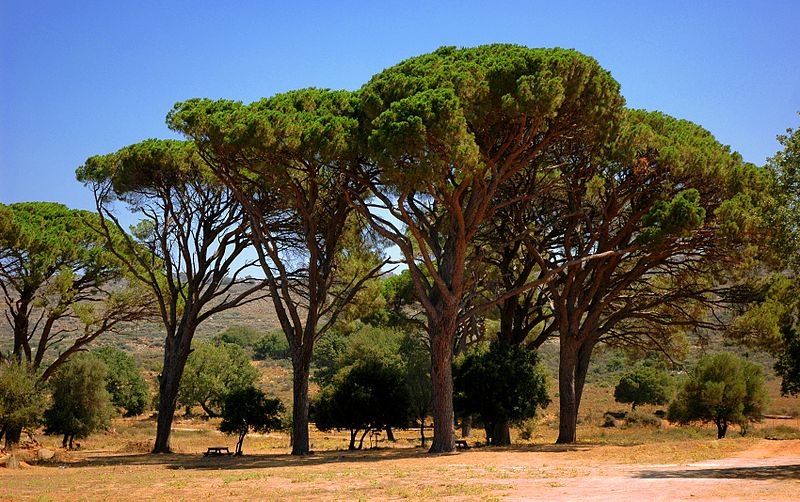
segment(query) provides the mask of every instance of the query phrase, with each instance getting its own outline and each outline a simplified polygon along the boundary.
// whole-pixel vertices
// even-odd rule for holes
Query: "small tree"
[[[266,432],[282,428],[282,420],[280,415],[286,410],[279,399],[267,398],[265,394],[255,387],[250,386],[231,391],[225,396],[222,409],[222,421],[219,426],[220,431],[227,434],[237,434],[238,438],[235,450],[235,455],[242,455],[242,444],[247,433],[251,430],[258,432]]]
[[[430,374],[431,370],[431,363],[429,354],[430,350],[421,334],[410,332],[405,334],[400,343],[400,352],[403,362],[405,373],[405,382],[409,397],[409,418],[419,423],[421,445],[424,449],[426,443],[424,428],[426,419],[432,411],[432,391]]]
[[[737,357],[729,353],[719,353],[702,358],[690,373],[668,411],[668,420],[685,424],[693,421],[712,422],[716,424],[719,439],[725,438],[730,423],[745,427],[749,421],[759,421],[767,403],[767,396],[764,384],[764,377],[760,367],[755,364]]]
[[[232,391],[253,386],[258,378],[258,370],[250,364],[250,359],[244,350],[238,345],[223,343],[197,343],[187,361],[180,387],[178,398],[180,404],[188,407],[199,405],[209,417],[219,416],[221,406],[226,394]]]
[[[631,403],[633,411],[640,404],[651,404],[656,405],[667,404],[672,396],[671,377],[665,372],[649,366],[640,366],[622,375],[614,391],[615,401],[622,403]]]
[[[282,359],[287,359],[291,357],[288,342],[281,332],[270,332],[261,337],[254,343],[253,348],[254,358],[258,360],[271,359],[275,360]]]
[[[479,414],[485,426],[487,439],[492,445],[503,445],[510,444],[509,423],[534,417],[537,406],[547,406],[550,401],[547,391],[546,376],[541,367],[537,366],[535,353],[517,345],[494,342],[487,352],[475,352],[466,356],[454,369],[455,404],[464,414]]]
[[[332,429],[346,429],[350,431],[349,450],[362,449],[364,436],[371,430],[382,430],[388,427],[405,427],[408,422],[409,399],[402,368],[383,359],[370,358],[343,369],[335,376],[332,384],[321,391],[314,404],[312,417],[318,429],[325,431]],[[358,432],[362,431],[357,449],[355,443]]]
[[[108,427],[113,411],[110,396],[105,387],[107,369],[101,360],[87,353],[72,359],[58,370],[50,380],[53,401],[51,407],[45,411],[46,434],[64,434],[62,446],[72,448],[74,438],[84,438],[93,432]]]
[[[37,379],[26,363],[21,363],[12,360],[5,362],[0,362],[0,438],[1,440],[8,430],[21,430],[27,427],[33,427],[39,424],[46,406],[46,397],[42,389],[37,384]],[[6,449],[11,449],[16,441],[14,436],[6,435]]]
[[[118,349],[111,347],[104,347],[92,353],[107,366],[106,389],[109,393],[114,406],[123,410],[126,417],[138,415],[145,411],[149,403],[149,388],[146,381],[132,356]]]
[[[245,349],[253,348],[262,336],[259,331],[253,328],[246,326],[231,326],[226,329],[214,337],[213,340],[216,343],[228,343],[237,345]]]

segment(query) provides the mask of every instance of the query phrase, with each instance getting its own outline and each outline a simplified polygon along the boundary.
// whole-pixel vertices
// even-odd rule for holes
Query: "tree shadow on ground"
[[[410,459],[422,459],[445,455],[456,457],[464,454],[467,459],[470,451],[501,453],[505,452],[558,453],[588,450],[594,445],[582,444],[539,444],[537,445],[515,445],[503,447],[477,447],[444,454],[429,454],[426,450],[419,448],[392,448],[355,451],[341,450],[327,450],[300,457],[284,453],[264,454],[247,454],[240,456],[204,456],[200,453],[177,453],[156,455],[147,453],[94,452],[83,458],[67,463],[71,467],[145,466],[164,466],[169,469],[188,469],[207,470],[230,469],[261,469],[311,466],[341,463],[363,463]]]
[[[70,467],[147,466],[164,466],[170,469],[196,469],[200,470],[235,469],[255,469],[312,466],[339,463],[354,463],[420,458],[430,456],[421,449],[385,449],[387,450],[349,451],[323,451],[300,457],[283,453],[269,454],[245,454],[241,456],[204,456],[199,453],[177,453],[156,455],[147,453],[130,454],[130,453],[119,454],[111,452],[94,454],[78,461],[70,463]]]
[[[800,480],[800,464],[785,465],[744,467],[729,467],[660,471],[651,470],[638,472],[637,477],[648,479],[738,479],[761,480]]]

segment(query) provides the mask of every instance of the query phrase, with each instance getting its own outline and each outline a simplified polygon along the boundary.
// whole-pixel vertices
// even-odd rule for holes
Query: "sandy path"
[[[540,479],[518,479],[508,496],[509,500],[764,500],[800,500],[800,441],[772,441],[764,440],[752,448],[729,458],[683,465],[603,465],[574,467],[567,477]]]

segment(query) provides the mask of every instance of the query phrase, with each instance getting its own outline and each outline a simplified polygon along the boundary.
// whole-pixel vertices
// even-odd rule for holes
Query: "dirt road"
[[[800,500],[800,441],[773,441],[765,440],[733,457],[684,465],[605,465],[571,466],[567,476],[541,479],[519,479],[511,492],[506,495],[509,500],[691,500]]]

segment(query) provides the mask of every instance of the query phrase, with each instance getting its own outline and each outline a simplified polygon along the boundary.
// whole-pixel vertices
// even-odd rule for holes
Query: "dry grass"
[[[579,431],[582,441],[574,445],[554,445],[556,430],[544,423],[535,440],[506,448],[476,448],[452,455],[430,455],[417,446],[417,431],[399,431],[397,444],[381,442],[379,450],[345,451],[347,434],[312,432],[312,444],[316,454],[303,458],[290,457],[288,439],[284,434],[249,435],[244,444],[245,456],[205,458],[201,454],[209,445],[233,445],[233,440],[215,430],[216,422],[199,419],[176,421],[173,437],[174,455],[147,455],[156,424],[152,419],[116,419],[112,431],[87,438],[79,451],[65,452],[60,449],[54,461],[17,471],[0,470],[0,485],[4,486],[2,500],[172,500],[216,498],[286,500],[365,500],[449,498],[463,500],[489,500],[518,495],[519,490],[560,490],[592,483],[596,477],[614,479],[631,469],[659,464],[681,465],[731,456],[756,445],[759,440],[749,436],[716,441],[706,429],[608,430],[583,425]],[[46,447],[57,449],[58,437],[40,437]]]

